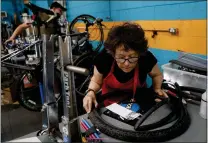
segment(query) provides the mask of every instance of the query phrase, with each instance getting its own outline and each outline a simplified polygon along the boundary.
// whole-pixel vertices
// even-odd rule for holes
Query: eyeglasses
[[[123,58],[115,58],[116,61],[120,63],[125,63],[126,60],[130,63],[134,63],[138,61],[138,57],[134,57],[126,59]]]

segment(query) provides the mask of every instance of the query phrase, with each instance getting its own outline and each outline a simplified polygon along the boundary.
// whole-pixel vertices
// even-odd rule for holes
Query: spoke
[[[78,87],[78,91],[82,91],[81,90],[85,84],[90,78],[90,75],[88,75],[88,76],[82,84]]]

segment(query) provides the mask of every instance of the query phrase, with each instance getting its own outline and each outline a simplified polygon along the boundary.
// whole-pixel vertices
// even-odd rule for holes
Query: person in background
[[[18,17],[16,13],[14,13],[13,16],[12,22],[11,22],[13,26],[13,29],[11,30],[15,31],[15,30],[18,26],[19,24],[20,26],[21,22]]]
[[[86,92],[86,95],[83,100],[83,106],[87,113],[90,112],[93,105],[97,106],[96,93],[102,88],[102,95],[117,90],[132,90],[133,94],[132,101],[134,100],[134,96],[138,88],[146,88],[146,79],[148,74],[152,78],[154,91],[160,96],[167,97],[167,95],[161,88],[163,77],[162,73],[161,73],[157,63],[157,59],[155,57],[148,49],[148,42],[145,38],[145,34],[141,26],[136,24],[127,22],[121,25],[113,27],[109,32],[107,39],[104,44],[104,50],[95,58],[94,71],[93,75],[89,84],[88,89]],[[104,101],[104,105],[107,106],[122,99],[122,97],[111,99],[110,98]]]
[[[9,39],[5,41],[5,43],[10,42],[14,43],[15,38],[20,34],[26,29],[31,27],[35,21],[31,21],[32,22],[26,22],[19,25],[15,30],[12,35]],[[45,34],[49,35],[54,34],[60,34],[60,29],[57,27],[59,27],[56,20],[55,22],[54,22],[49,24],[51,25],[47,26],[49,27],[45,27],[43,24],[40,28],[40,33],[41,31],[40,35]],[[50,9],[55,15],[55,13],[60,15],[64,14],[62,13],[67,10],[67,9],[62,6],[62,5],[57,2],[53,2],[50,7]],[[44,13],[40,13],[39,15],[42,21],[45,21],[50,18],[47,14]],[[32,15],[33,19],[34,20],[35,16],[36,15]],[[36,28],[35,33],[37,36],[37,30]]]

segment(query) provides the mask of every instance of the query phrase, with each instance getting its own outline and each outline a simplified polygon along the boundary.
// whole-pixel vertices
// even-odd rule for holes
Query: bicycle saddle
[[[42,12],[50,15],[54,15],[55,14],[51,11],[47,9],[43,8],[40,7],[36,5],[29,2],[30,3],[25,4],[25,6],[26,6],[34,13],[38,12]]]

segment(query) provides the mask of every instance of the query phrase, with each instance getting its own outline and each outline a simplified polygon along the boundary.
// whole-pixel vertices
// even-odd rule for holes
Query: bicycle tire
[[[90,15],[86,14],[81,14],[83,15],[80,15],[73,19],[69,27],[69,31],[72,35],[73,32],[75,23],[79,20],[77,19],[83,17],[94,19],[92,20],[96,20],[96,18]],[[93,52],[98,53],[99,52],[103,44],[104,38],[104,34],[103,30],[102,25],[97,25],[99,29],[101,36],[100,35],[99,43],[97,47],[95,47],[95,51]]]
[[[176,113],[172,112],[171,113],[162,119],[154,123],[146,125],[141,126],[137,129],[140,131],[143,131],[152,129],[160,127],[164,125],[172,122],[176,120],[176,116],[173,115]]]
[[[200,95],[195,95],[187,93],[184,91],[195,92],[201,94],[203,94],[206,90],[198,88],[185,86],[180,86],[181,90],[181,93],[182,97],[195,100],[196,101],[201,101],[201,95],[199,96]],[[173,92],[176,92],[176,90],[168,86],[169,85],[164,85],[165,88]]]
[[[112,137],[120,140],[129,141],[133,142],[133,141],[152,142],[161,142],[169,140],[174,138],[182,134],[188,129],[190,122],[191,121],[189,115],[185,113],[184,117],[180,120],[178,121],[170,128],[160,130],[152,131],[137,131],[137,132],[129,130],[121,129],[114,126],[110,125],[103,120],[98,113],[94,110],[89,114],[89,118],[96,128],[99,128],[100,131],[105,134]]]
[[[186,90],[189,91],[195,92],[203,94],[203,93],[207,90],[194,87],[182,86],[180,86],[181,88],[181,90],[186,91]]]
[[[168,102],[168,100],[163,100],[157,104],[147,111],[147,113],[146,113],[142,116],[140,120],[138,120],[134,127],[135,130],[139,130],[140,125],[150,116],[153,112]]]
[[[22,91],[23,89],[23,78],[24,78],[26,73],[24,73],[23,76],[20,77],[17,82],[17,90],[16,92],[18,96],[18,101],[21,106],[26,109],[30,111],[37,112],[41,112],[42,107],[43,106],[39,104],[39,105],[32,106],[30,102],[29,104],[28,102],[25,98],[24,93],[26,92]],[[29,91],[35,90],[37,93],[36,89],[37,91],[37,87],[34,89],[30,89]]]
[[[91,113],[88,114],[88,116],[94,126],[100,130],[103,133],[109,136],[120,140],[134,142],[142,141],[143,142],[160,142],[167,141],[181,135],[182,134],[188,129],[191,122],[191,120],[187,110],[184,106],[181,100],[178,99],[178,102],[170,102],[173,104],[177,104],[177,110],[181,110],[179,111],[178,112],[178,118],[177,120],[171,127],[157,130],[149,131],[150,130],[146,131],[135,131],[123,129],[117,127],[103,120],[99,114],[99,107],[98,109],[94,109]]]
[[[23,76],[21,76],[17,82],[18,82],[17,85],[18,85],[17,88],[17,92],[16,92],[18,95],[18,102],[19,102],[21,106],[30,111],[37,112],[41,112],[42,106],[42,104],[35,105],[31,105],[33,104],[28,103],[27,98],[26,100],[23,92],[21,92],[21,91],[23,87],[23,82],[22,82],[24,77],[26,73],[24,73]],[[59,79],[59,81],[57,82],[61,83],[60,80],[60,74],[59,71],[55,70],[55,78],[58,79]],[[39,93],[37,96],[40,97],[40,94],[39,90],[39,86],[37,86],[36,89],[37,91],[35,92]],[[39,98],[38,103],[41,103],[41,99],[40,100]],[[61,95],[61,89],[60,91],[60,97]],[[41,79],[40,79],[41,81],[43,80]],[[60,87],[61,86],[57,87],[60,88]],[[32,90],[34,89],[29,89]],[[60,83],[59,85],[61,85]]]

